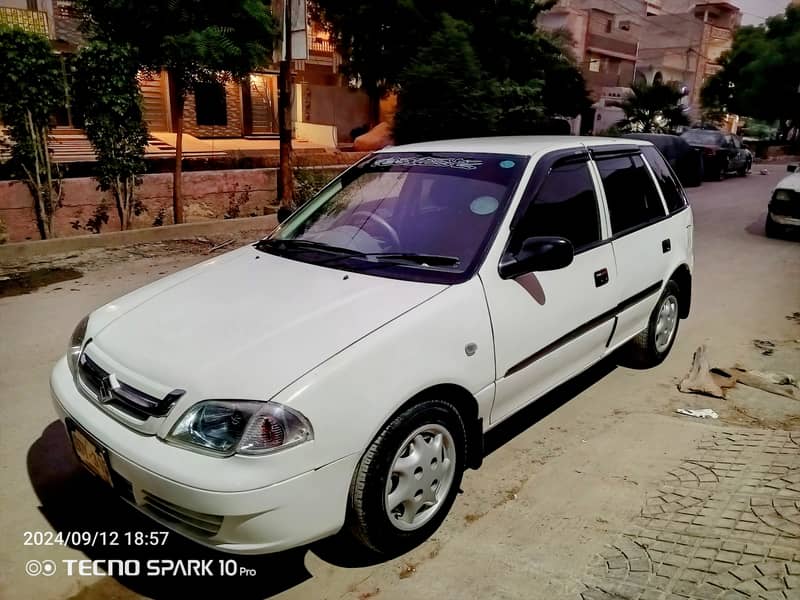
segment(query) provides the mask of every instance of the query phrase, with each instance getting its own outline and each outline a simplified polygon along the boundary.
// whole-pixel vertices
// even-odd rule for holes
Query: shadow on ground
[[[89,474],[78,464],[61,423],[57,421],[49,425],[29,449],[27,463],[29,476],[40,503],[40,510],[55,531],[105,533],[107,543],[118,533],[117,545],[105,544],[72,546],[93,560],[137,560],[144,570],[148,560],[212,560],[215,576],[114,576],[115,581],[135,593],[154,598],[172,598],[179,589],[181,597],[227,597],[234,588],[237,598],[245,600],[272,596],[295,586],[312,577],[303,564],[306,552],[310,550],[327,562],[345,569],[372,566],[395,558],[401,554],[378,556],[363,549],[343,533],[306,547],[281,553],[258,556],[239,556],[218,552],[190,541],[173,532],[169,533],[166,545],[139,547],[127,544],[124,532],[162,532],[166,530],[118,497],[113,490]],[[489,455],[599,381],[617,368],[617,359],[610,357],[569,382],[557,388],[488,433],[485,440],[485,454]],[[73,600],[92,600],[110,597],[126,598],[110,579],[103,579],[80,592]],[[219,561],[235,560],[239,568],[248,570],[256,575],[219,576]]]
[[[56,532],[95,532],[106,535],[106,544],[72,546],[94,560],[138,560],[142,574],[136,577],[114,576],[119,583],[136,593],[152,598],[163,598],[186,597],[193,598],[230,597],[232,590],[236,590],[236,598],[258,599],[277,594],[311,577],[303,565],[306,548],[263,556],[239,556],[218,552],[187,540],[171,531],[164,546],[137,547],[127,543],[124,532],[138,533],[162,532],[167,529],[152,521],[117,496],[111,489],[83,470],[75,458],[61,422],[54,422],[43,431],[42,435],[30,448],[27,457],[28,474],[41,505],[40,510]],[[192,559],[212,561],[214,576],[146,576],[147,561],[161,560],[184,561]],[[106,598],[110,595],[109,580],[101,580],[96,584],[81,591],[77,597],[83,600]],[[239,568],[254,571],[255,575],[220,576],[220,561],[235,560]],[[120,591],[116,589],[114,597],[119,597]],[[114,540],[119,545],[109,545]]]

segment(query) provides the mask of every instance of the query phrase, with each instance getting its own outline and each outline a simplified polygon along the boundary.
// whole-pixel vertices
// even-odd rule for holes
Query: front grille
[[[82,382],[96,397],[102,403],[116,407],[128,415],[142,421],[150,417],[161,417],[167,414],[174,402],[184,394],[184,390],[175,390],[162,399],[157,398],[134,388],[122,382],[118,382],[114,388],[108,387],[110,374],[103,369],[84,353],[80,356],[79,367],[79,375]],[[106,398],[102,397],[104,382],[106,382]]]
[[[770,204],[770,212],[777,215],[795,218],[800,218],[800,192],[788,191],[783,191],[783,193],[787,193],[792,197],[788,200],[780,199],[782,200],[773,199]]]
[[[214,536],[219,532],[224,516],[214,515],[197,512],[176,505],[144,491],[142,507],[148,511],[154,516],[163,520],[180,526],[195,536],[209,538]]]

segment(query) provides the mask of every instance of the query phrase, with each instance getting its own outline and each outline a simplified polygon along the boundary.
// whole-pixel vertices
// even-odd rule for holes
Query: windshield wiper
[[[263,239],[255,244],[255,248],[262,251],[266,248],[274,249],[281,251],[296,249],[307,249],[321,251],[339,255],[354,256],[363,256],[362,252],[341,247],[328,245],[323,243],[310,240],[286,239]]]
[[[457,266],[460,262],[460,258],[451,256],[419,253],[404,253],[367,253],[362,255],[369,259],[384,262],[408,262],[425,266]]]

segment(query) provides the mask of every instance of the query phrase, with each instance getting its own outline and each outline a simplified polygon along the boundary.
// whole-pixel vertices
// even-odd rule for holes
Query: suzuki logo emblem
[[[113,400],[113,393],[119,389],[120,385],[114,373],[112,373],[103,378],[100,382],[100,386],[98,394],[98,401],[104,404],[108,403]]]

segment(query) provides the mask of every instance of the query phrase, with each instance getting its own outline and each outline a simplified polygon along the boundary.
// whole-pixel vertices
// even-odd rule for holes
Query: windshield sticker
[[[499,163],[500,167],[504,169],[509,169],[514,167],[516,163],[514,161],[510,160],[504,160]]]
[[[437,167],[467,170],[474,170],[483,164],[483,161],[453,157],[409,157],[391,156],[393,157],[379,158],[373,162],[373,166],[383,167],[388,166],[414,166]]]
[[[488,215],[494,213],[498,208],[500,203],[498,199],[492,196],[482,196],[474,199],[470,204],[470,209],[474,214],[481,215]]]

